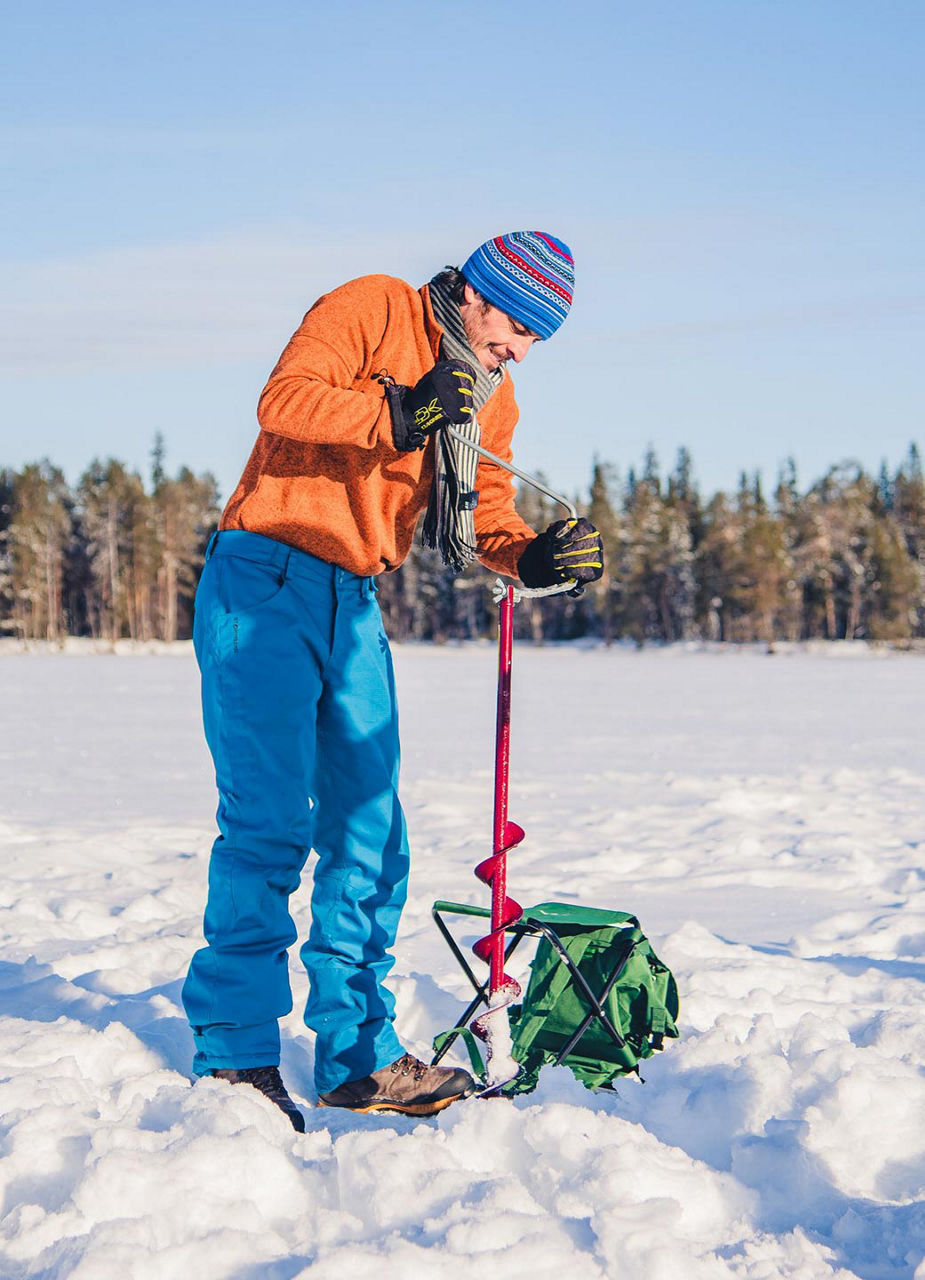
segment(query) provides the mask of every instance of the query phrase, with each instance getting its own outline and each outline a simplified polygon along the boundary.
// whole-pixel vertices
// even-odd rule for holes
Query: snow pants
[[[279,1018],[292,1011],[287,952],[298,936],[287,906],[311,849],[316,853],[309,936],[299,952],[310,979],[305,1022],[315,1033],[315,1084],[320,1093],[366,1075],[397,1059],[404,1052],[393,1028],[394,1000],[383,984],[405,897],[409,862],[405,824],[398,798],[399,741],[392,664],[372,578],[360,577],[272,539],[238,530],[214,536],[196,596],[194,643],[201,672],[204,726],[219,789],[218,836],[212,848],[204,929],[206,945],[193,956],[182,997],[195,1040],[194,1072],[279,1064]]]

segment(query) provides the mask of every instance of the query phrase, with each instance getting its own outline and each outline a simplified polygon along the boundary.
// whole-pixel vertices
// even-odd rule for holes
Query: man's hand
[[[584,516],[577,519],[555,521],[530,543],[518,561],[518,574],[526,587],[543,587],[557,585],[574,578],[579,584],[598,580],[603,574],[603,550],[601,536],[595,527]]]
[[[460,424],[471,418],[476,373],[470,364],[460,360],[439,361],[412,389],[398,385],[390,388],[388,396],[392,419],[394,445],[399,451],[409,451],[423,448],[429,435],[447,423]]]

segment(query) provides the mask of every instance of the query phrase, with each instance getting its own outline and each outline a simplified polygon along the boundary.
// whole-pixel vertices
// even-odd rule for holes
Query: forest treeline
[[[767,495],[758,476],[742,476],[736,492],[702,497],[694,481],[691,455],[683,448],[667,475],[651,450],[640,467],[622,475],[608,463],[594,462],[586,498],[575,505],[603,532],[606,574],[580,597],[526,602],[517,611],[517,628],[537,641],[597,636],[605,641],[666,642],[699,638],[732,642],[823,639],[911,640],[925,637],[925,484],[919,450],[913,443],[899,468],[872,476],[856,463],[840,463],[802,492],[790,463]],[[193,600],[206,546],[220,512],[216,480],[183,467],[172,477],[165,471],[163,441],[156,440],[148,479],[116,460],[93,461],[73,488],[49,460],[0,471],[0,634],[55,641],[69,635],[107,639],[185,639],[191,635]],[[495,576],[477,565],[454,579],[431,553],[416,545],[402,569],[379,578],[380,602],[393,640],[442,641],[490,636],[497,615],[489,591]],[[540,530],[563,513],[533,490],[521,489],[517,506],[530,525]]]
[[[45,459],[17,470],[0,469],[0,633],[24,638],[56,640],[69,635],[106,639],[173,640],[191,636],[193,599],[207,541],[219,518],[218,487],[212,475],[197,476],[184,466],[174,478],[165,474],[163,441],[155,442],[149,483],[118,460],[93,461],[72,489],[60,469]]]

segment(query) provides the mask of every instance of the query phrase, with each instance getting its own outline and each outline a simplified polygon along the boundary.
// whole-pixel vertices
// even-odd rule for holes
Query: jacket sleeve
[[[479,463],[477,483],[480,498],[474,513],[478,559],[489,569],[512,578],[518,578],[517,561],[536,534],[516,512],[514,478],[499,466],[482,458]],[[511,444],[518,413],[511,380],[507,378],[482,411],[483,446],[507,462],[514,460]]]
[[[390,322],[390,300],[388,289],[375,277],[366,277],[348,283],[317,300],[285,348],[260,397],[257,414],[261,429],[276,435],[313,444],[351,445],[372,449],[383,439],[391,443],[391,419],[382,388],[376,383],[355,388],[356,377],[367,367]]]

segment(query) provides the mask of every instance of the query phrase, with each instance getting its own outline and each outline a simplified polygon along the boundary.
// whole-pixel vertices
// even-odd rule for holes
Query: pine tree
[[[117,460],[109,459],[105,463],[95,459],[79,480],[77,493],[81,529],[86,542],[91,577],[87,613],[92,634],[113,641],[136,632],[136,543],[149,518],[148,500],[140,477]]]
[[[72,511],[69,491],[62,472],[46,460],[28,465],[12,478],[9,523],[5,533],[9,580],[8,591],[12,598],[12,620],[15,631],[28,638],[60,639],[68,631],[63,602],[65,558],[72,527]]]
[[[844,463],[834,467],[812,487],[801,507],[794,554],[803,590],[807,633],[811,636],[854,639],[863,635],[864,591],[866,582],[870,580],[870,551],[877,487],[856,463]]]
[[[901,527],[890,512],[874,520],[870,539],[868,580],[865,593],[864,634],[874,640],[902,640],[910,638],[915,632],[922,597],[923,579],[921,568],[910,556]]]
[[[877,484],[877,496],[879,508],[884,512],[892,512],[894,505],[894,483],[887,466],[887,461],[883,459],[880,465]]]
[[[925,636],[925,480],[918,446],[913,442],[909,447],[906,459],[897,472],[892,485],[893,501],[892,510],[910,561],[914,568],[915,582],[911,587],[911,598],[908,605],[913,622],[913,634]]]
[[[684,502],[663,496],[654,452],[650,448],[646,457],[643,476],[625,495],[623,517],[620,527],[616,574],[618,583],[616,607],[620,628],[640,645],[648,639],[670,641],[689,637],[693,620],[696,590],[691,536]]]
[[[163,640],[172,641],[191,633],[193,599],[207,541],[218,520],[218,494],[216,480],[209,474],[197,476],[184,466],[173,480],[161,470],[151,500],[154,566],[154,578],[157,615],[157,634]],[[150,565],[151,557],[145,556],[144,565]]]
[[[782,576],[779,595],[776,633],[778,637],[791,641],[797,641],[802,633],[802,593],[797,578],[797,563],[795,553],[797,515],[801,501],[797,485],[797,471],[793,458],[789,458],[779,474],[774,496],[775,512],[779,528],[780,552],[786,572]]]
[[[909,448],[906,460],[898,470],[893,481],[893,509],[905,536],[910,555],[919,562],[925,560],[925,481],[918,447],[913,443]]]
[[[608,647],[612,642],[616,631],[615,601],[613,582],[619,554],[620,522],[617,505],[619,501],[619,478],[614,467],[595,458],[593,466],[588,517],[601,535],[604,551],[604,571],[602,577],[589,588],[600,631]]]
[[[737,584],[734,592],[738,615],[736,638],[749,641],[760,640],[770,646],[780,633],[779,623],[787,593],[787,584],[792,578],[792,564],[783,523],[778,514],[771,512],[765,499],[760,474],[756,472],[751,479],[744,477],[737,497],[738,527]]]
[[[12,517],[15,487],[15,474],[10,468],[1,468],[0,473],[0,632],[13,628],[12,612],[14,599],[12,550],[9,528]]]
[[[731,505],[725,493],[720,491],[710,500],[704,513],[703,534],[697,552],[697,576],[699,587],[699,613],[703,632],[709,640],[730,641],[740,638],[740,621],[743,609],[742,594],[745,573],[742,561],[742,523],[740,511]]]

